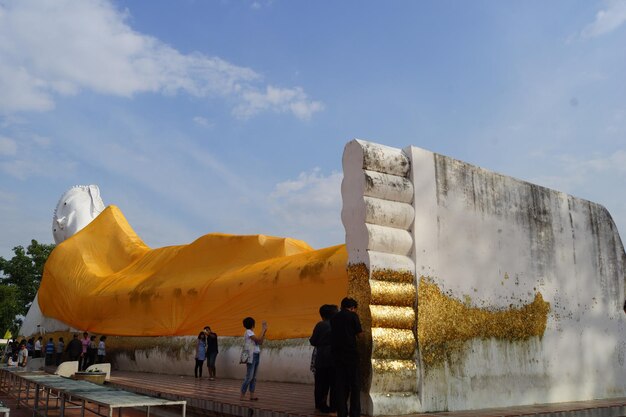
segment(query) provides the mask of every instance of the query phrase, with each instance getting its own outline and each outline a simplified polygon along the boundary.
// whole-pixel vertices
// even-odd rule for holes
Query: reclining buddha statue
[[[225,336],[240,336],[242,317],[251,316],[271,323],[273,339],[306,337],[317,320],[319,305],[338,302],[347,292],[347,255],[344,244],[316,251],[303,241],[259,235],[234,235],[215,233],[202,236],[190,244],[153,249],[147,246],[133,230],[118,207],[112,205],[105,208],[96,185],[74,187],[64,194],[57,206],[53,222],[53,234],[58,245],[51,254],[46,264],[34,309],[40,308],[43,318],[54,319],[72,328],[103,334],[123,336],[194,335],[209,322]],[[32,315],[27,316],[25,325],[41,319]]]

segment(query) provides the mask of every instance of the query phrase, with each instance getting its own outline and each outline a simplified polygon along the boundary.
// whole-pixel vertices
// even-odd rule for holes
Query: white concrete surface
[[[499,310],[528,304],[539,291],[551,307],[544,336],[517,341],[476,339],[465,342],[461,352],[455,352],[440,366],[424,369],[416,359],[417,376],[393,376],[373,373],[370,392],[363,397],[366,412],[376,415],[479,408],[626,396],[626,317],[624,313],[626,254],[616,228],[609,214],[602,206],[413,147],[404,150],[411,163],[407,165],[400,150],[356,140],[345,147],[342,215],[350,264],[363,263],[372,271],[385,268],[411,271],[434,280],[448,295],[477,307]],[[411,231],[411,241],[401,237],[403,229]],[[409,387],[416,382],[418,387],[411,394]],[[393,392],[397,387],[405,387],[406,392]],[[415,211],[405,210],[410,202]],[[412,226],[405,222],[413,217]],[[372,303],[379,302],[372,294]],[[406,254],[408,242],[413,243]]]
[[[410,166],[408,157],[403,150],[354,139],[345,146],[343,159],[344,178],[342,184],[342,220],[346,233],[346,243],[349,265],[365,264],[370,272],[369,282],[356,284],[361,288],[368,284],[371,289],[370,312],[372,319],[381,311],[380,318],[386,317],[393,309],[402,310],[407,308],[388,306],[390,300],[374,297],[376,286],[404,288],[414,292],[414,284],[381,283],[371,279],[373,273],[382,270],[415,272],[415,265],[412,259],[413,237],[409,230],[413,224],[414,210],[411,204],[414,197],[414,188],[409,178]],[[397,370],[397,358],[392,355],[386,340],[380,335],[387,335],[389,329],[409,343],[409,349],[415,349],[415,338],[411,329],[372,328],[372,362],[382,366],[371,367],[369,380],[363,382],[363,386],[369,386],[369,392],[362,392],[361,400],[363,412],[369,415],[404,414],[420,411],[420,400],[416,391],[417,377],[412,366],[408,372]],[[393,326],[392,321],[383,319],[378,325]],[[415,315],[410,313],[408,326],[412,329]]]
[[[412,162],[412,180],[415,191],[414,256],[417,274],[432,277],[441,288],[460,300],[470,300],[473,306],[503,309],[531,302],[539,291],[551,307],[544,337],[525,341],[471,340],[452,363],[422,374],[421,394],[423,411],[472,409],[479,408],[626,396],[626,316],[624,312],[626,255],[616,228],[608,212],[600,205],[476,167],[453,159],[413,147],[409,151]]]
[[[410,169],[408,156],[399,149],[376,143],[356,139],[347,143],[344,150],[344,159],[345,165],[361,169],[386,173],[397,176],[403,177],[408,174]]]
[[[53,374],[65,377],[70,377],[75,374],[74,373],[78,372],[79,366],[79,362],[77,361],[65,361],[67,362],[62,362],[57,368]]]
[[[280,381],[300,383],[313,383],[313,375],[310,369],[310,364],[312,352],[308,339],[290,339],[286,341],[268,341],[262,346],[259,369],[257,379],[261,381]],[[194,375],[195,359],[195,336],[171,338],[182,342],[188,346],[173,352],[157,345],[150,349],[133,350],[132,355],[128,353],[117,353],[113,352],[108,354],[116,369],[131,371],[149,372],[178,375]],[[239,359],[243,342],[243,337],[218,337],[219,353],[216,358],[216,370],[218,378],[244,378],[246,367],[239,363]],[[203,376],[209,377],[205,361]]]
[[[363,199],[364,211],[364,222],[378,225],[406,230],[410,228],[414,219],[414,209],[410,204],[380,199],[378,198],[365,196]]]
[[[367,259],[364,261],[366,265],[371,271],[372,265],[379,269],[390,269],[398,271],[404,271],[414,273],[415,271],[415,264],[412,258],[407,256],[385,253],[379,252],[372,250],[367,250]],[[357,257],[353,258],[358,261]]]

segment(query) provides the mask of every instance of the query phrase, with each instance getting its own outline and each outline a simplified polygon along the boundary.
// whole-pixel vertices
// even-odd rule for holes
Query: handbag
[[[244,346],[241,351],[239,363],[242,364],[247,364],[249,359],[249,350]]]
[[[249,363],[252,347],[252,340],[244,336],[244,344],[241,351],[239,364],[245,364]]]

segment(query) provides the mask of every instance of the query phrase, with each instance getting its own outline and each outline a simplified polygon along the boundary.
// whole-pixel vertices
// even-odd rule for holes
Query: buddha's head
[[[99,186],[93,185],[88,186],[74,186],[64,193],[60,199],[54,212],[52,228],[54,240],[58,244],[72,236],[86,226],[105,209],[103,201],[100,196]]]

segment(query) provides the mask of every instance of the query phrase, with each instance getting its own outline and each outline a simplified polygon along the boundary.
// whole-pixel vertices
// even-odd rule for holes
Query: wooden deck
[[[239,400],[241,380],[223,379],[210,381],[206,378],[196,379],[192,377],[117,371],[112,374],[111,383],[127,390],[173,399],[186,399],[190,410],[209,415],[255,417],[282,417],[311,416],[315,415],[312,385],[258,381],[256,391],[259,401]],[[547,417],[619,417],[626,416],[626,397],[608,400],[600,400],[487,409],[480,410],[416,414],[406,417],[503,417],[524,416]]]
[[[111,384],[127,390],[173,400],[187,400],[189,415],[259,417],[294,417],[315,416],[313,397],[313,389],[312,385],[269,382],[258,381],[256,393],[260,401],[239,400],[240,380],[224,379],[209,381],[206,377],[197,381],[194,377],[117,371],[112,374]],[[411,415],[406,417],[511,417],[518,416],[551,417],[617,417],[626,416],[626,398],[608,400],[601,400],[488,409],[467,411],[445,412]],[[25,407],[17,408],[13,398],[0,391],[0,398],[11,410],[11,417],[32,417],[33,410]],[[124,410],[123,417],[132,417],[146,415],[141,412],[130,410]],[[66,416],[75,417],[81,416],[78,410],[66,410]]]
[[[219,379],[212,381],[205,377],[197,379],[190,376],[181,376],[115,371],[111,376],[110,384],[128,390],[170,399],[185,399],[191,411],[199,411],[211,415],[229,416],[282,417],[310,416],[315,414],[312,385],[294,384],[261,381],[257,382],[255,395],[259,397],[259,401],[240,400],[240,394],[241,380],[225,379]]]

